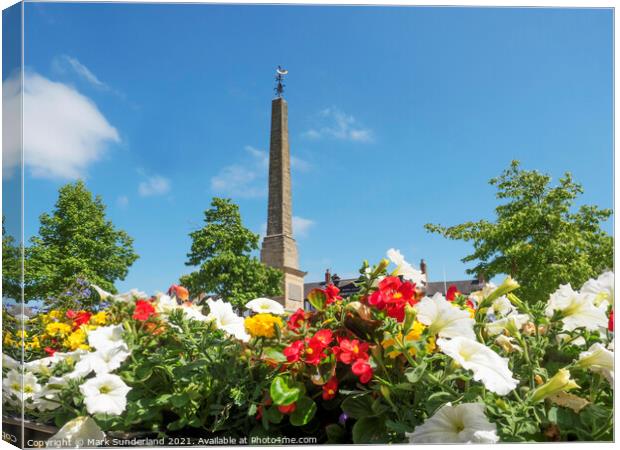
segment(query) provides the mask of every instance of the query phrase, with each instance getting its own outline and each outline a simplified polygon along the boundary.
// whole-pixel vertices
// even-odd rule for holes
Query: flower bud
[[[551,395],[555,394],[559,392],[566,391],[580,387],[575,381],[570,378],[570,372],[565,368],[559,370],[556,374],[545,383],[534,390],[530,396],[532,403],[536,403]]]
[[[480,306],[487,306],[491,304],[494,300],[511,292],[519,287],[519,284],[515,280],[508,276],[499,287],[498,287],[484,300]]]
[[[375,270],[373,273],[373,276],[377,276],[381,274],[389,265],[389,260],[384,258],[380,261]]]
[[[406,303],[405,310],[405,318],[403,324],[403,334],[406,335],[409,333],[414,322],[416,315],[416,310],[411,305],[407,304]]]

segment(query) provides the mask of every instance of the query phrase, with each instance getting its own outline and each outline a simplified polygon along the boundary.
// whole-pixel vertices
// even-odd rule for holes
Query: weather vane
[[[278,66],[276,70],[276,75],[275,79],[277,83],[276,87],[273,89],[276,91],[276,95],[278,98],[282,97],[285,85],[283,84],[284,78],[284,76],[288,74],[288,70],[284,69],[280,66]]]

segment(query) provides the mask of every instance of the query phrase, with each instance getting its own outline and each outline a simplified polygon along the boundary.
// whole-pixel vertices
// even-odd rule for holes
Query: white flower
[[[437,410],[433,416],[426,420],[423,424],[416,427],[413,433],[407,433],[410,443],[497,443],[499,439],[496,429],[496,425],[490,422],[486,417],[484,411],[484,405],[480,403],[466,403],[455,406],[448,403]]]
[[[207,317],[207,320],[214,321],[216,328],[223,330],[244,342],[249,342],[250,337],[245,330],[244,323],[244,319],[235,314],[230,303],[226,303],[221,300],[214,301],[208,298],[207,302],[210,312]]]
[[[192,304],[187,304],[187,303],[180,306],[183,311],[186,318],[203,322],[210,320],[209,318],[202,313],[202,307]]]
[[[268,313],[276,315],[281,315],[285,313],[284,308],[279,302],[266,298],[257,298],[250,301],[244,306],[248,309],[257,313]]]
[[[2,368],[5,368],[10,370],[12,369],[16,369],[21,366],[20,362],[7,355],[3,353],[2,356]]]
[[[66,377],[53,377],[48,378],[48,381],[41,391],[38,392],[33,399],[34,406],[40,411],[44,411],[53,410],[59,407],[60,403],[57,401],[59,393],[63,387],[67,385],[67,381]]]
[[[7,373],[6,378],[3,379],[3,389],[6,393],[11,394],[21,400],[25,401],[32,398],[41,390],[41,385],[36,381],[38,381],[35,375],[31,372],[27,372],[22,375],[19,371],[12,369]]]
[[[102,441],[105,437],[105,434],[93,419],[87,416],[80,416],[69,421],[53,436],[46,443],[46,447],[91,447],[90,442]]]
[[[121,346],[126,345],[122,339],[123,327],[120,323],[119,325],[113,325],[104,327],[100,327],[94,330],[88,332],[88,337],[89,345],[97,350],[104,350]]]
[[[121,302],[127,302],[134,301],[138,299],[143,299],[148,297],[147,294],[134,288],[127,292],[123,294],[112,294],[104,290],[98,286],[93,284],[92,286],[99,295],[101,299],[105,301],[109,300]]]
[[[169,314],[180,307],[176,300],[168,295],[164,294],[160,294],[156,299],[154,306],[157,312],[163,314]]]
[[[501,296],[493,301],[486,314],[494,314],[495,316],[504,317],[511,314],[515,312],[515,308],[506,296]]]
[[[87,410],[89,414],[103,413],[113,415],[120,415],[125,409],[127,401],[126,396],[131,389],[125,384],[119,376],[111,374],[102,374],[90,379],[80,386],[80,390],[83,395]]]
[[[417,312],[417,320],[423,324],[428,326],[430,331],[431,335],[438,335],[441,337],[455,337],[460,336],[472,339],[476,338],[473,330],[474,320],[470,317],[470,313],[449,302],[440,294],[437,293],[431,298],[425,297],[422,301],[415,305]]]
[[[77,364],[74,372],[82,373],[85,375],[92,371],[99,375],[102,374],[109,373],[120,367],[122,364],[130,354],[126,345],[124,343],[116,347],[112,347],[90,353]]]
[[[408,280],[418,285],[426,284],[426,275],[419,270],[415,269],[412,265],[405,260],[403,255],[396,249],[392,248],[387,251],[387,256],[393,263],[397,265],[397,269],[393,273],[394,276],[398,276],[402,275],[404,279]]]
[[[442,339],[437,339],[437,344],[441,351],[452,358],[461,366],[465,369],[472,371],[474,380],[482,382],[487,389],[500,395],[506,395],[516,387],[518,383],[517,379],[512,378],[512,373],[508,367],[508,359],[501,357],[496,353],[484,345],[473,340],[461,337],[457,337],[450,340]]]
[[[524,324],[528,322],[529,318],[528,314],[512,314],[503,318],[490,323],[486,324],[486,329],[489,335],[493,336],[504,332],[504,330],[508,330],[512,335],[516,331],[520,330]]]
[[[596,307],[602,304],[606,306],[610,304],[614,305],[614,272],[608,271],[602,274],[596,279],[590,279],[581,288],[580,292],[592,294],[595,296],[593,301]]]
[[[605,312],[606,308],[603,304],[597,307],[593,304],[594,294],[586,293],[579,293],[574,291],[569,284],[561,285],[557,291],[551,294],[544,313],[549,317],[553,316],[554,312],[558,311],[562,314],[563,330],[568,331],[572,331],[580,327],[584,327],[588,330],[593,331],[597,330],[601,327],[606,327],[608,320]]]
[[[614,354],[599,343],[595,343],[586,351],[580,353],[578,362],[577,362],[576,366],[587,368],[593,372],[602,374],[609,382],[612,387],[614,386]]]
[[[530,397],[531,401],[535,403],[540,401],[547,397],[554,395],[560,392],[564,392],[581,387],[571,378],[569,370],[565,368],[561,368],[546,382],[542,385],[538,386],[535,390],[531,392]]]

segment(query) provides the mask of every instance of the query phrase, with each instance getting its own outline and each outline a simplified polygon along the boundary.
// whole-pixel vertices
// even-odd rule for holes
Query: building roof
[[[455,285],[458,291],[466,295],[470,294],[475,291],[482,289],[483,286],[478,279],[446,281],[445,282],[441,281],[429,282],[426,289],[426,295],[431,296],[438,292],[444,295],[446,294],[444,287],[448,288],[453,285]],[[358,287],[354,284],[359,278],[352,278],[350,279],[341,279],[337,285],[340,290],[340,294],[344,296],[352,295],[358,291]],[[304,288],[304,299],[306,299],[310,291],[316,288],[323,289],[325,286],[325,281],[313,282],[305,283]]]

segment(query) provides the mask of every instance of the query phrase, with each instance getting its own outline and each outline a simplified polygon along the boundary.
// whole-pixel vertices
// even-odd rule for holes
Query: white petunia
[[[101,441],[105,438],[105,434],[93,419],[87,416],[80,416],[69,421],[53,436],[45,442],[47,447],[92,447],[90,443],[97,444],[97,441]]]
[[[450,338],[459,336],[468,338],[475,339],[474,329],[473,331],[474,321],[470,316],[470,313],[449,302],[440,294],[437,293],[432,298],[426,297],[422,299],[423,300],[414,306],[417,311],[417,320],[428,327],[431,335],[437,335]]]
[[[119,376],[111,374],[102,374],[90,379],[80,386],[80,390],[83,395],[87,410],[89,414],[103,413],[113,415],[119,415],[125,410],[127,401],[126,397],[131,388],[126,385]]]
[[[551,318],[557,310],[561,313],[564,331],[572,331],[579,327],[583,327],[591,331],[597,330],[601,327],[606,327],[608,321],[605,310],[605,305],[595,306],[593,302],[595,295],[590,293],[580,293],[573,290],[569,284],[561,285],[557,291],[550,295],[544,314]]]
[[[515,312],[515,308],[506,296],[501,296],[493,301],[486,314],[492,314],[498,317],[504,317],[511,314]]]
[[[465,369],[472,371],[474,380],[482,382],[485,386],[489,390],[500,395],[506,395],[518,386],[518,381],[512,377],[512,373],[508,367],[508,359],[501,357],[496,353],[484,345],[473,340],[461,337],[457,337],[449,340],[443,339],[437,339],[437,345],[443,353],[449,356]]]
[[[119,368],[130,354],[126,345],[124,343],[116,347],[112,347],[90,353],[81,360],[76,366],[74,371],[85,374],[79,376],[84,376],[93,370],[97,375],[102,374],[109,373]]]
[[[210,320],[209,318],[202,313],[202,307],[192,304],[186,304],[181,305],[181,309],[182,309],[186,318],[195,320],[203,322]]]
[[[593,294],[595,296],[593,301],[596,306],[614,304],[614,272],[608,271],[602,274],[596,279],[590,279],[581,288],[580,292]]]
[[[599,343],[595,343],[586,351],[580,353],[578,361],[576,365],[579,367],[587,368],[593,372],[602,374],[609,382],[612,387],[614,386],[614,354]]]
[[[7,394],[11,394],[21,400],[25,401],[32,398],[41,390],[41,386],[34,374],[30,372],[26,372],[22,375],[19,371],[13,369],[9,371],[3,381],[3,389]]]
[[[122,338],[123,331],[123,327],[120,323],[119,325],[112,325],[104,327],[100,327],[94,330],[88,332],[88,337],[89,345],[97,350],[104,350],[121,346],[125,344]]]
[[[180,306],[176,300],[168,295],[164,294],[160,294],[162,295],[157,296],[155,301],[154,306],[157,312],[161,314],[169,314],[180,307]]]
[[[278,302],[271,299],[265,298],[256,298],[246,303],[245,308],[257,313],[268,313],[276,315],[282,315],[285,311],[283,306]]]
[[[53,377],[55,376],[49,378],[42,390],[37,393],[33,399],[33,403],[36,409],[40,411],[47,411],[57,409],[60,405],[58,399],[58,395],[63,387],[67,386],[67,381],[66,377]]]
[[[393,273],[394,276],[403,276],[403,278],[421,286],[421,285],[426,284],[426,275],[419,270],[415,269],[411,264],[407,262],[399,250],[392,248],[387,251],[387,257],[398,267]]]
[[[465,403],[455,406],[447,403],[436,411],[434,415],[428,419],[421,425],[417,426],[412,433],[407,433],[410,443],[497,443],[499,439],[497,432],[496,425],[490,422],[484,414],[484,405],[480,403]]]
[[[5,368],[10,370],[12,369],[16,369],[21,366],[21,363],[10,356],[6,354],[2,353],[2,368]]]
[[[490,323],[486,324],[486,330],[489,335],[493,336],[504,332],[504,330],[508,330],[510,334],[515,334],[515,332],[521,329],[524,324],[528,322],[529,318],[528,314],[512,314],[503,318]]]
[[[250,337],[245,330],[244,319],[235,314],[230,303],[223,302],[222,300],[213,301],[212,299],[208,299],[207,302],[210,312],[207,317],[207,320],[214,321],[216,328],[223,330],[244,342],[249,342]]]

